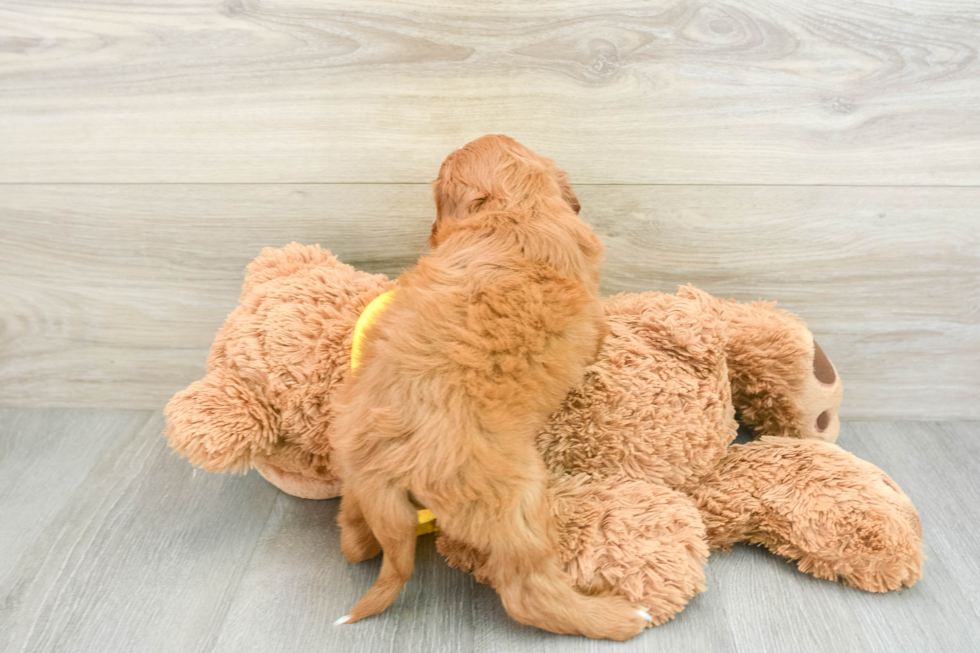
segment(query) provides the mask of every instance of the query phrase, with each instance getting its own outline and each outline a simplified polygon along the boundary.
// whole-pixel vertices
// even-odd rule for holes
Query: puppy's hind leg
[[[341,500],[340,510],[337,521],[341,529],[341,550],[350,562],[357,563],[374,557],[381,552],[381,547],[364,517],[362,510],[355,495],[352,491],[344,494]]]
[[[415,554],[417,513],[415,508],[409,500],[407,491],[390,486],[382,488],[370,486],[365,492],[359,492],[358,499],[364,518],[380,545],[383,555],[382,567],[374,586],[368,591],[351,611],[346,620],[342,619],[337,623],[352,623],[385,610],[395,599],[413,571]]]
[[[570,577],[559,567],[556,557],[538,560],[533,569],[507,575],[494,583],[505,609],[516,621],[558,633],[583,635],[593,639],[627,640],[640,632],[653,621],[647,610],[632,604],[623,596],[610,593],[590,596],[579,593],[572,588]],[[501,564],[502,569],[514,570],[513,562]]]
[[[588,596],[574,590],[570,576],[560,567],[546,491],[545,471],[542,465],[532,465],[510,482],[497,478],[496,485],[498,491],[507,486],[512,499],[495,506],[485,501],[471,505],[473,527],[469,534],[473,541],[480,542],[490,555],[483,569],[488,573],[508,613],[517,621],[558,633],[577,634],[596,639],[627,640],[640,632],[653,620],[646,611],[619,595],[611,594]],[[514,459],[533,460],[528,457]]]

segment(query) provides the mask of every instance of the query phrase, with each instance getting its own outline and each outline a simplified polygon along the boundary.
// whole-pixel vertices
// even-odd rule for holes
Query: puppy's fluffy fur
[[[349,623],[382,611],[395,599],[414,566],[416,505],[430,507],[446,534],[488,554],[487,571],[509,614],[520,622],[560,633],[576,633],[595,638],[628,639],[643,629],[649,619],[618,595],[586,596],[574,591],[557,558],[556,536],[546,500],[546,470],[534,447],[534,437],[594,356],[603,331],[597,287],[603,247],[577,214],[578,202],[562,170],[510,138],[490,135],[467,144],[447,157],[433,186],[438,211],[430,239],[431,252],[400,278],[393,301],[366,334],[361,364],[344,391],[333,437],[344,486],[340,517],[343,550],[350,560],[359,561],[385,551],[378,580],[351,612]]]

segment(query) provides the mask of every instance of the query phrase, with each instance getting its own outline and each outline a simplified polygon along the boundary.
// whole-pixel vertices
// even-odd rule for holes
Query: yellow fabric
[[[429,509],[419,509],[417,512],[418,523],[416,529],[417,536],[440,531],[439,530],[434,515]]]
[[[380,314],[393,298],[394,294],[393,290],[384,293],[375,298],[364,310],[356,322],[353,336],[350,366],[352,371],[360,365],[363,349],[363,343],[366,331],[377,319]],[[433,513],[427,509],[421,509],[416,512],[418,521],[416,529],[417,536],[437,532],[439,530]]]
[[[362,357],[363,345],[366,330],[372,325],[383,310],[390,302],[394,296],[394,290],[383,293],[370,302],[358,319],[355,325],[352,344],[351,361],[350,365],[352,370],[356,369],[359,365]]]

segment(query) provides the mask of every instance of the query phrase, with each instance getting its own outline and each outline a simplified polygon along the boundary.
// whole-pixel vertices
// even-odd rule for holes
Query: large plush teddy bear
[[[887,474],[836,446],[842,386],[838,373],[801,320],[766,303],[743,304],[717,299],[690,286],[673,295],[652,292],[618,295],[604,300],[609,331],[598,359],[539,434],[538,448],[551,474],[551,505],[561,527],[560,554],[577,587],[585,592],[613,590],[650,609],[655,624],[664,623],[704,588],[704,565],[711,549],[725,549],[738,542],[758,543],[796,562],[802,571],[874,592],[910,587],[921,574],[921,525],[912,503]],[[205,377],[176,395],[166,407],[167,435],[173,448],[204,469],[218,471],[254,468],[283,491],[303,498],[326,499],[343,492],[331,461],[331,398],[350,370],[352,336],[357,319],[372,300],[396,284],[384,276],[359,272],[318,247],[292,244],[282,249],[267,249],[249,266],[239,304],[216,336]],[[480,578],[484,554],[441,535],[437,546],[450,562]],[[732,445],[737,433],[736,410],[759,438],[744,445]]]

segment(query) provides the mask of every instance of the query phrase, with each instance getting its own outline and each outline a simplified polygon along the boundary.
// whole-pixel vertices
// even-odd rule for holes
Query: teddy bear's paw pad
[[[350,616],[349,614],[341,617],[333,622],[334,627],[335,626],[339,626],[348,623],[350,620]]]
[[[824,440],[828,442],[836,442],[840,427],[838,409],[841,402],[843,387],[836,369],[817,342],[813,340],[813,356],[810,373],[804,378],[801,391],[797,399],[800,416],[799,431],[800,437]]]
[[[813,374],[821,384],[829,386],[834,385],[837,378],[837,374],[835,368],[818,343],[813,341],[814,349]]]

